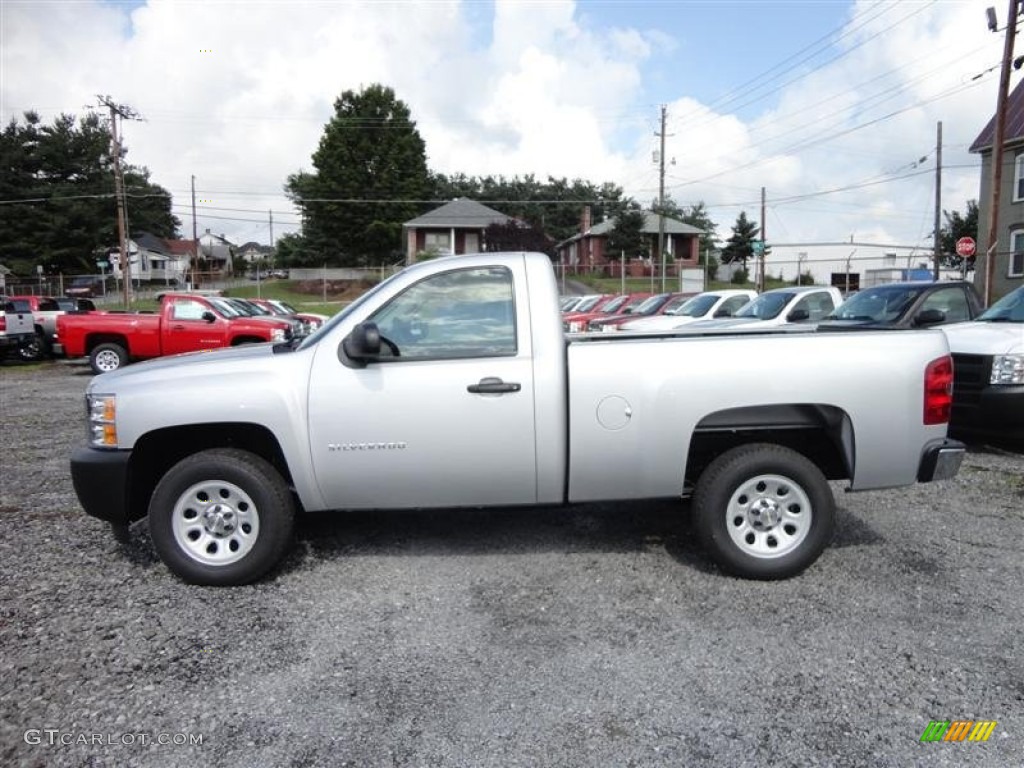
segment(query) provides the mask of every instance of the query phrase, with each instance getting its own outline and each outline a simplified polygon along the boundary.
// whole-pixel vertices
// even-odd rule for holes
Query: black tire
[[[123,346],[115,343],[102,343],[93,348],[89,357],[90,366],[94,373],[99,374],[114,371],[128,364],[128,355]]]
[[[294,520],[294,503],[290,492],[279,472],[263,458],[240,449],[210,449],[187,457],[172,467],[158,483],[149,505],[149,529],[154,546],[167,567],[186,582],[211,586],[234,586],[256,581],[280,561],[290,542]]]
[[[798,574],[812,564],[830,542],[834,534],[835,502],[831,489],[821,471],[806,457],[782,445],[759,443],[734,448],[714,459],[698,479],[692,503],[693,517],[697,533],[705,549],[722,569],[741,577],[764,580],[782,579]]]
[[[18,347],[18,355],[21,360],[27,362],[35,362],[44,359],[48,354],[48,348],[44,334],[37,330],[34,334],[32,340],[23,344]]]

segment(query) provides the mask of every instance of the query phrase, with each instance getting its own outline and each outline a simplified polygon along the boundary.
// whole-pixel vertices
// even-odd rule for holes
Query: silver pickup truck
[[[689,498],[696,530],[711,557],[726,571],[749,578],[788,578],[814,563],[833,535],[834,499],[828,480],[847,480],[851,490],[877,489],[951,477],[958,471],[964,446],[946,438],[953,371],[945,338],[940,331],[854,332],[843,336],[764,332],[674,336],[613,334],[567,339],[562,331],[552,266],[543,254],[508,253],[447,257],[411,266],[373,288],[305,340],[159,359],[95,377],[86,390],[89,442],[70,457],[74,486],[84,509],[125,535],[128,523],[148,515],[153,545],[169,568],[188,582],[215,585],[250,583],[272,569],[286,551],[297,511],[538,505],[640,499]]]

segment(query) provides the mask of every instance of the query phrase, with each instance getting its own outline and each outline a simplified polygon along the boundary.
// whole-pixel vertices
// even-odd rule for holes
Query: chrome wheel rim
[[[174,537],[181,550],[193,560],[204,565],[223,566],[239,561],[248,554],[255,545],[259,532],[259,517],[256,505],[245,491],[233,483],[221,480],[206,480],[191,486],[180,496],[172,511],[172,524]]]
[[[791,479],[781,475],[767,474],[753,477],[743,483],[734,491],[726,509],[726,527],[733,542],[744,554],[760,558],[774,558],[784,556],[800,546],[809,533],[813,519],[813,511],[809,497],[802,487]]]
[[[120,355],[111,350],[104,350],[95,355],[95,364],[98,369],[104,372],[109,372],[118,369],[121,363]]]

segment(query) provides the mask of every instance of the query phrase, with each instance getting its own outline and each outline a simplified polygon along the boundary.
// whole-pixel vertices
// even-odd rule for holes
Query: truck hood
[[[129,365],[112,372],[101,374],[93,378],[90,384],[90,390],[106,387],[142,384],[149,380],[164,380],[177,377],[186,378],[217,375],[220,368],[233,368],[236,361],[245,360],[251,361],[273,356],[275,344],[269,343],[250,344],[215,350],[194,352],[162,357]]]
[[[947,336],[951,352],[958,353],[987,355],[998,354],[1024,353],[1024,323],[973,321],[939,327]]]

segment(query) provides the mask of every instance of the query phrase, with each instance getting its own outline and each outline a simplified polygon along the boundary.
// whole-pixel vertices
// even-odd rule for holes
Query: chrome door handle
[[[484,377],[479,383],[467,386],[467,391],[471,393],[505,393],[518,392],[522,389],[520,384],[511,382],[506,383],[497,377]]]

